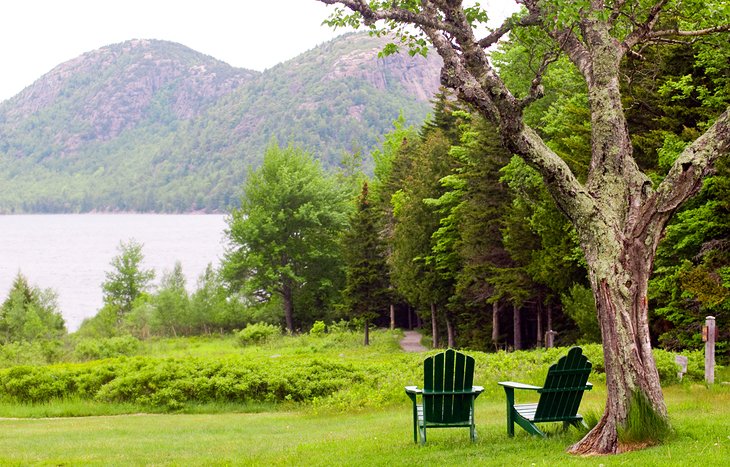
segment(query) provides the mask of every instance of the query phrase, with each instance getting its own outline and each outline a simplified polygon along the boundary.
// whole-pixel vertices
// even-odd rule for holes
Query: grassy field
[[[154,415],[147,414],[93,417],[38,419],[0,419],[0,464],[105,465],[375,465],[655,465],[728,465],[730,458],[730,389],[722,386],[709,389],[701,385],[670,387],[666,394],[676,433],[668,443],[656,447],[609,457],[578,458],[565,454],[564,449],[579,438],[580,433],[573,429],[566,433],[555,432],[546,440],[528,437],[523,431],[511,439],[505,435],[503,401],[484,398],[477,404],[478,442],[469,443],[467,429],[431,430],[427,447],[416,446],[412,441],[410,407],[405,401],[402,405],[385,409],[347,414],[307,410],[292,412]],[[600,410],[605,393],[598,389],[590,394],[583,405],[583,412]]]
[[[0,465],[415,465],[680,465],[730,465],[730,386],[720,384],[710,387],[692,382],[666,386],[665,394],[675,432],[667,444],[609,457],[579,458],[565,454],[565,449],[583,434],[574,429],[562,434],[555,426],[548,439],[532,438],[518,428],[514,439],[506,436],[504,397],[495,380],[508,377],[538,384],[542,365],[528,364],[526,352],[517,366],[508,356],[482,356],[477,369],[477,383],[489,386],[476,405],[478,441],[470,444],[467,429],[430,430],[428,445],[424,447],[413,444],[410,402],[402,391],[402,385],[413,384],[409,372],[393,375],[393,382],[380,379],[381,386],[370,390],[372,402],[362,409],[349,404],[335,406],[341,395],[315,403],[242,405],[230,404],[190,405],[177,414],[129,413],[146,410],[138,405],[110,404],[86,400],[67,400],[32,405],[0,401]],[[314,354],[387,366],[401,360],[400,371],[418,367],[423,355],[403,355],[397,348],[397,336],[376,334],[376,345],[369,349],[320,339],[300,338],[257,348],[237,349],[229,339],[172,340],[157,342],[141,350],[147,355],[182,358],[195,355],[216,358],[235,352],[264,362],[270,359],[310,359]],[[597,374],[595,391],[587,393],[580,411],[593,419],[602,412],[606,390]],[[726,368],[717,380],[728,380]]]

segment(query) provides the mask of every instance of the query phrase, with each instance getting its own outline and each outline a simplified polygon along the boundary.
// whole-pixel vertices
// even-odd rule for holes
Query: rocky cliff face
[[[5,102],[0,109],[4,124],[0,127],[5,134],[31,131],[41,126],[54,129],[54,135],[43,135],[43,129],[38,129],[43,140],[53,144],[54,151],[61,155],[72,152],[84,142],[111,140],[125,130],[141,124],[160,123],[171,119],[188,119],[196,116],[219,99],[257,76],[257,72],[236,68],[175,43],[152,40],[133,40],[92,51],[58,66],[13,98]]]
[[[326,75],[326,80],[335,80],[353,78],[366,80],[379,90],[386,90],[395,85],[401,86],[410,96],[421,101],[429,101],[438,90],[440,85],[439,78],[442,61],[438,54],[430,54],[426,57],[421,56],[411,57],[404,53],[395,54],[380,58],[378,55],[388,40],[368,38],[367,42],[363,36],[354,35],[345,37],[343,44],[346,50],[349,41],[357,48],[337,58]],[[365,47],[357,47],[356,43],[367,43]]]

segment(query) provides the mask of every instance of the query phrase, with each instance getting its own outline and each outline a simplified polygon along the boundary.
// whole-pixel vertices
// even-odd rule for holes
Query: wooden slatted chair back
[[[574,347],[569,350],[568,354],[562,357],[549,368],[545,383],[542,389],[537,392],[541,393],[534,419],[535,422],[544,421],[559,421],[576,415],[584,392],[587,388],[587,381],[591,371],[592,365],[579,347]]]
[[[423,400],[425,420],[430,423],[442,423],[446,424],[468,422],[470,418],[472,395],[446,394],[438,394],[443,391],[470,391],[473,383],[474,364],[474,358],[449,348],[444,352],[424,359],[424,383]]]

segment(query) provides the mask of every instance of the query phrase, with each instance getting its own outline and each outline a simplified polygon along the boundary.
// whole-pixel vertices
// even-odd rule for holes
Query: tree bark
[[[513,323],[514,327],[513,336],[513,344],[515,352],[522,349],[522,340],[521,323],[520,308],[517,304],[513,304]]]
[[[282,287],[282,296],[284,308],[286,326],[289,333],[292,334],[294,333],[293,317],[293,291],[291,285],[285,282]]]
[[[537,309],[537,347],[542,349],[543,345],[543,336],[542,313],[542,305],[538,302]]]
[[[394,330],[395,328],[395,306],[392,302],[390,305],[390,330]]]
[[[431,303],[431,314],[432,336],[432,344],[433,348],[438,348],[439,346],[438,324],[437,323],[437,306],[435,303]]]
[[[456,345],[455,340],[456,340],[455,335],[455,331],[452,320],[447,312],[446,317],[447,334],[448,344],[448,348],[455,348]]]
[[[597,426],[581,440],[570,448],[570,452],[578,454],[597,453],[614,453],[619,451],[617,430],[626,422],[631,401],[637,393],[643,394],[657,413],[666,418],[667,412],[660,385],[659,376],[651,349],[648,322],[648,309],[647,292],[657,238],[648,242],[643,238],[626,240],[626,235],[621,235],[621,242],[612,234],[603,231],[599,238],[593,240],[594,247],[586,249],[586,257],[602,334],[607,391],[607,399],[605,411]]]
[[[496,300],[492,305],[492,335],[491,337],[493,345],[495,346],[495,350],[498,349],[499,343],[500,328],[499,323],[499,304]]]
[[[546,312],[547,316],[547,328],[548,332],[553,330],[552,321],[552,305],[549,301],[547,304],[547,308]]]

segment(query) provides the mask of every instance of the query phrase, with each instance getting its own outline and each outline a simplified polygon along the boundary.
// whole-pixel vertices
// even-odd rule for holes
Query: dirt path
[[[401,340],[400,344],[402,348],[405,352],[424,352],[428,350],[427,348],[420,344],[421,336],[417,331],[409,330],[404,331],[405,337]]]

